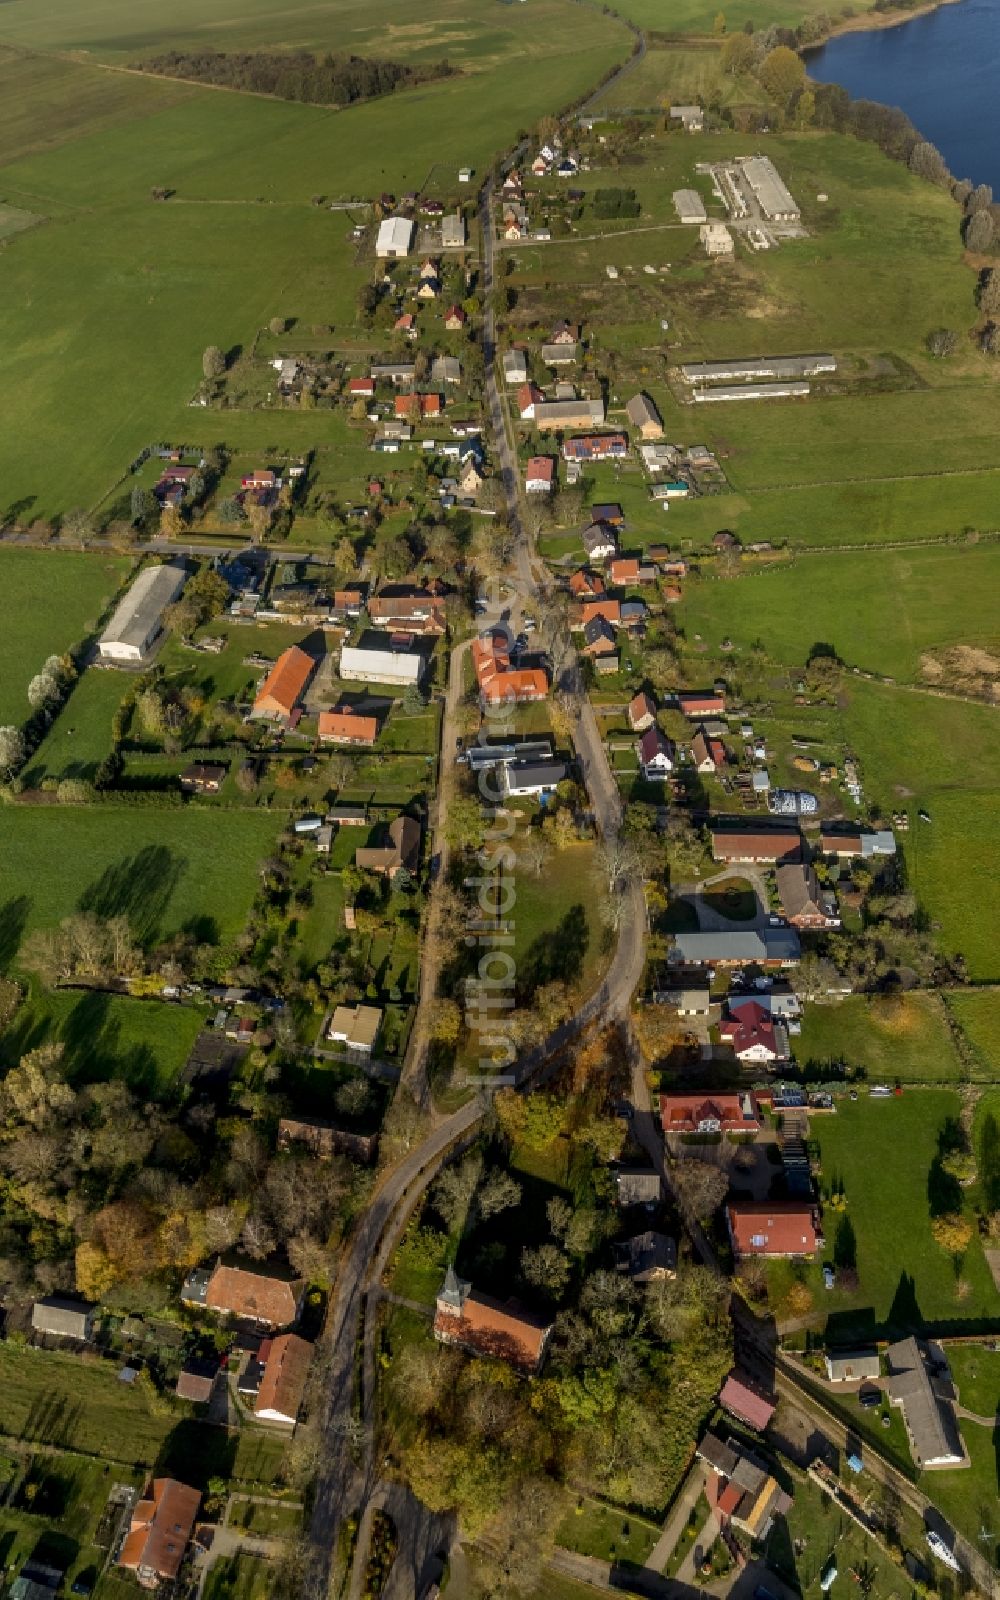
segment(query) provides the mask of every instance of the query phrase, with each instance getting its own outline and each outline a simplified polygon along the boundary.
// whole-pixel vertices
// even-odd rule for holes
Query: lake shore
[[[808,61],[809,54],[837,38],[849,34],[863,32],[878,32],[901,26],[910,21],[941,9],[946,5],[957,4],[960,0],[927,0],[927,2],[912,8],[888,12],[879,12],[872,10],[839,21],[822,37],[802,47],[802,53]]]

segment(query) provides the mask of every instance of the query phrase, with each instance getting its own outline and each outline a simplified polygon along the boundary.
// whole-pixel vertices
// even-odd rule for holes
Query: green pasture
[[[130,684],[130,679],[117,670],[90,667],[82,675],[69,698],[24,773],[26,784],[37,785],[44,778],[57,779],[74,778],[92,781],[97,767],[110,751],[112,739],[112,719]]]
[[[948,1028],[942,1000],[937,994],[917,991],[892,1000],[850,996],[834,1006],[807,1006],[800,1036],[795,1042],[795,1056],[802,1064],[844,1062],[849,1069],[864,1068],[869,1082],[957,1082],[964,1073]]]
[[[838,1099],[836,1115],[812,1119],[809,1136],[819,1147],[821,1195],[840,1188],[847,1198],[846,1212],[824,1209],[825,1259],[834,1260],[847,1251],[852,1234],[860,1287],[853,1296],[819,1291],[821,1307],[832,1314],[846,1312],[844,1331],[860,1329],[867,1317],[886,1330],[913,1331],[921,1321],[931,1324],[997,1316],[997,1296],[977,1234],[957,1269],[929,1232],[932,1214],[962,1205],[962,1192],[937,1175],[938,1139],[948,1120],[958,1117],[961,1101],[955,1091],[913,1089],[887,1100],[874,1100],[863,1093],[857,1101]]]
[[[25,932],[50,927],[80,908],[102,915],[127,914],[133,932],[147,944],[178,930],[191,930],[200,941],[224,942],[233,938],[242,926],[256,889],[257,865],[273,845],[279,826],[277,818],[242,810],[220,815],[203,810],[163,810],[96,805],[87,807],[10,808],[3,817],[4,849],[0,856],[0,968],[14,960]]]
[[[990,990],[950,992],[946,998],[947,1007],[957,1021],[981,1064],[984,1075],[1000,1082],[1000,991]]]
[[[4,1460],[14,1474],[21,1473],[21,1482],[0,1511],[0,1547],[5,1565],[16,1571],[29,1559],[60,1566],[69,1585],[79,1578],[92,1584],[108,1553],[94,1542],[112,1485],[125,1483],[140,1489],[141,1476],[117,1463],[112,1478],[105,1463],[56,1450],[34,1452],[29,1447]]]
[[[121,558],[64,551],[46,552],[13,548],[0,549],[0,723],[25,721],[32,711],[27,698],[27,685],[50,654],[61,654],[75,647],[91,632],[121,586],[129,570],[129,563]]]
[[[664,96],[671,102],[684,104],[763,105],[768,102],[764,92],[753,78],[736,79],[722,71],[719,47],[712,42],[699,45],[649,48],[641,62],[625,76],[611,85],[598,101],[602,109],[651,109],[660,107]]]
[[[30,1050],[55,1041],[64,1045],[63,1063],[71,1081],[83,1083],[121,1077],[140,1093],[168,1092],[183,1066],[205,1017],[191,1008],[151,1000],[135,999],[94,991],[61,991],[33,992],[0,1040],[0,1065],[9,1068]]]
[[[748,567],[737,580],[688,580],[675,617],[689,638],[698,632],[712,647],[728,637],[744,648],[759,639],[777,660],[801,666],[817,641],[832,645],[844,662],[905,680],[921,681],[921,652],[958,643],[992,646],[991,619],[981,608],[982,596],[1000,586],[1000,545],[989,544],[970,548],[958,546],[899,551],[872,550],[802,556],[790,563],[760,568]],[[981,613],[985,631],[977,632],[975,619]]]
[[[867,798],[889,812],[905,802],[911,818],[910,830],[900,841],[909,881],[945,950],[964,954],[972,979],[994,979],[999,976],[994,932],[1000,913],[1000,806],[996,800],[1000,778],[1000,749],[996,737],[996,711],[989,706],[941,699],[851,679],[847,685],[844,736],[860,758]],[[920,822],[916,813],[922,807],[931,817],[930,823]]]

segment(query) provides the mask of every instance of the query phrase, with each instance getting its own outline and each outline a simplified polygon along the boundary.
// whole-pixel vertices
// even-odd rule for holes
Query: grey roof
[[[918,1341],[912,1336],[887,1347],[886,1355],[889,1375],[887,1387],[891,1401],[901,1408],[915,1461],[920,1466],[964,1458],[953,1410],[935,1394],[932,1377]]]
[[[464,218],[460,211],[442,218],[441,229],[442,246],[447,247],[459,247],[464,246],[466,239],[466,228]]]
[[[601,524],[592,524],[582,533],[582,544],[588,554],[593,555],[596,551],[607,548],[617,549],[617,542],[613,533]]]
[[[648,424],[652,424],[662,428],[662,420],[655,405],[648,395],[644,393],[638,393],[627,402],[626,411],[629,419],[633,426],[640,427]]]
[[[566,777],[567,772],[566,763],[555,760],[514,762],[507,766],[505,782],[508,792],[516,793],[520,790],[554,787]]]
[[[765,960],[798,961],[800,954],[799,936],[793,928],[782,926],[751,930],[687,933],[676,934],[670,960],[676,964],[687,962],[707,964],[714,960],[751,962]]]
[[[462,1309],[466,1298],[471,1288],[469,1281],[459,1279],[453,1266],[449,1264],[442,1289],[439,1293],[438,1300],[458,1310]]]
[[[709,1009],[711,1001],[711,992],[707,983],[702,987],[689,987],[654,991],[652,997],[654,1003],[669,1005],[684,1011]]]
[[[696,388],[692,391],[691,400],[696,403],[725,402],[748,400],[764,400],[772,398],[806,397],[810,392],[810,385],[806,382],[776,382],[761,384],[747,384],[729,387]]]
[[[688,189],[681,189],[673,193],[673,203],[679,218],[692,217],[701,223],[707,219],[707,212],[701,197],[696,191]]]
[[[548,365],[574,364],[578,360],[579,348],[578,343],[569,344],[559,343],[546,343],[541,346],[541,358]]]
[[[754,193],[765,215],[770,218],[782,218],[789,215],[798,216],[800,211],[790,192],[769,158],[758,156],[743,159],[740,164],[746,179]]]
[[[459,383],[461,379],[461,364],[458,358],[453,356],[438,356],[432,361],[430,369],[430,380],[434,383]]]
[[[821,373],[831,373],[837,371],[837,361],[831,354],[823,353],[800,356],[747,358],[739,358],[681,365],[679,370],[684,380],[690,383],[706,383],[761,379],[797,379],[811,377]]]
[[[675,1273],[677,1261],[677,1246],[673,1239],[661,1233],[650,1230],[615,1245],[614,1249],[616,1266],[636,1282],[645,1282],[662,1273]]]
[[[720,1475],[730,1479],[737,1466],[740,1458],[735,1450],[714,1433],[706,1432],[697,1446],[697,1455]]]
[[[90,1319],[95,1308],[89,1303],[56,1296],[52,1296],[35,1301],[32,1310],[32,1328],[36,1331],[64,1337],[87,1339],[90,1332]]]
[[[833,1381],[844,1382],[867,1379],[877,1379],[880,1375],[880,1361],[877,1349],[873,1347],[866,1349],[842,1350],[828,1350],[825,1358],[828,1377]]]
[[[541,422],[558,423],[563,422],[573,426],[584,426],[603,423],[605,416],[604,404],[602,399],[585,398],[568,400],[540,401],[535,403],[534,414],[536,423]],[[566,348],[559,345],[558,349]]]
[[[652,1170],[621,1167],[616,1170],[615,1175],[619,1203],[625,1206],[658,1202],[662,1194],[662,1186],[659,1174]]]
[[[792,917],[808,912],[826,913],[821,897],[820,887],[813,867],[805,862],[779,863],[776,868],[776,884],[781,905],[785,916]]]
[[[163,612],[177,597],[187,581],[188,573],[186,567],[170,562],[145,568],[134,581],[116,608],[99,641],[101,650],[123,647],[141,652],[158,630]]]

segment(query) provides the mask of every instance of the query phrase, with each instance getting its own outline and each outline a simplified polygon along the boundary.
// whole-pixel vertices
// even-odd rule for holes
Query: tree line
[[[135,64],[137,70],[305,103],[342,106],[389,94],[394,91],[452,75],[456,70],[447,60],[411,65],[371,58],[327,54],[321,57],[305,52],[224,52],[212,50],[172,50]]]

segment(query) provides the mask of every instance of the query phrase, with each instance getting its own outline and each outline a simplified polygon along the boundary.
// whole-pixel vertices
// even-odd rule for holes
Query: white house
[[[583,531],[582,543],[588,558],[592,560],[607,560],[617,554],[617,544],[613,535],[604,524],[595,523]]]
[[[673,771],[675,763],[675,750],[673,744],[655,724],[645,732],[639,742],[639,754],[644,778],[648,780],[663,780]]]
[[[503,357],[503,369],[505,381],[508,385],[515,386],[526,383],[528,374],[526,355],[522,350],[508,350]]]
[[[550,493],[553,487],[554,475],[554,460],[550,457],[541,456],[529,459],[525,471],[525,489],[527,493]]]
[[[505,794],[511,797],[539,797],[552,793],[567,774],[566,764],[556,760],[507,762],[502,769],[502,779]]]

